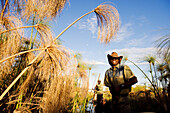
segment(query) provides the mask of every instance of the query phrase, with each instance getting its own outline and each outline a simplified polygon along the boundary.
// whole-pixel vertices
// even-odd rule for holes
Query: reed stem
[[[140,67],[135,64],[135,63],[128,59],[128,61],[135,65],[145,76],[151,84],[153,86],[154,90],[154,92],[155,90],[157,94],[159,97],[159,93],[156,89],[155,86],[149,78]],[[156,95],[155,94],[155,96],[156,96]]]
[[[44,53],[45,49],[41,51],[29,64],[16,78],[15,79],[8,87],[2,94],[0,97],[0,100],[2,100],[2,99],[5,95],[12,87],[18,80],[29,68],[41,54]]]
[[[76,20],[66,28],[55,38],[54,38],[53,42],[54,41],[57,39],[67,30],[78,21],[82,18],[91,13],[95,11],[96,10],[93,10],[85,14]]]
[[[4,12],[8,3],[8,0],[6,0],[5,5],[1,13],[1,20],[4,14]]]
[[[0,34],[4,33],[15,30],[20,29],[27,28],[38,27],[39,24],[35,24],[37,25],[29,26],[19,27],[7,30],[0,32]]]
[[[22,54],[28,53],[33,51],[44,50],[46,48],[40,48],[36,49],[33,49],[21,52],[18,53],[14,55],[8,57],[4,59],[0,60],[0,64],[1,63],[9,59]]]
[[[33,32],[33,28],[32,26],[31,36],[29,48],[30,50],[32,46],[32,40]],[[35,13],[34,13],[32,25],[34,25]]]

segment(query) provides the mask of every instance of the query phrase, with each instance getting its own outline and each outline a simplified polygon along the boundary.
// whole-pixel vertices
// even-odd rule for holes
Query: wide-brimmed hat
[[[124,57],[122,56],[117,56],[119,55],[115,52],[111,52],[113,53],[110,55],[109,54],[107,55],[108,59],[109,60],[115,58],[123,59],[122,58]]]

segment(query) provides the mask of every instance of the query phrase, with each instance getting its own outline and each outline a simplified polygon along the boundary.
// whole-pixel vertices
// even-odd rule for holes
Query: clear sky
[[[102,3],[105,2],[112,2],[113,6],[118,10],[120,17],[120,29],[116,38],[116,39],[112,40],[109,45],[101,44],[97,37],[97,22],[96,17],[94,12],[82,19],[73,26],[60,37],[64,46],[74,51],[82,54],[83,59],[86,63],[93,64],[90,77],[90,88],[95,86],[92,86],[94,81],[95,81],[95,77],[101,74],[100,78],[103,82],[105,70],[109,68],[107,58],[107,54],[111,54],[112,51],[114,51],[121,55],[128,56],[129,59],[136,63],[149,75],[149,64],[143,61],[145,56],[150,56],[148,55],[154,56],[156,55],[155,42],[156,40],[170,32],[170,0],[107,0],[109,1],[103,0],[70,0],[66,5],[64,9],[60,15],[54,21],[57,23],[51,25],[56,36],[70,24],[75,20],[84,14],[92,10]],[[138,78],[138,84],[143,84],[147,82],[142,73],[134,66],[128,62],[124,63],[128,65]]]

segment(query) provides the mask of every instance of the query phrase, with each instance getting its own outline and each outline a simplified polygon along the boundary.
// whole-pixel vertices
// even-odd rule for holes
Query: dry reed
[[[100,5],[92,11],[84,15],[74,22],[55,38],[53,40],[51,30],[46,25],[40,24],[34,25],[30,27],[34,27],[39,34],[40,39],[40,43],[37,49],[42,48],[44,49],[40,53],[36,53],[31,51],[19,53],[24,46],[28,45],[23,43],[24,39],[23,38],[24,33],[22,28],[28,28],[22,26],[21,21],[15,17],[12,19],[8,16],[4,16],[4,12],[0,12],[2,17],[0,21],[0,33],[2,33],[0,39],[2,40],[0,43],[0,61],[5,61],[0,64],[0,81],[4,76],[11,77],[11,73],[15,71],[9,72],[16,69],[15,76],[12,76],[12,79],[15,79],[9,86],[2,94],[0,98],[2,99],[8,91],[12,95],[18,95],[14,98],[10,98],[9,102],[10,101],[16,105],[16,102],[22,106],[17,110],[21,111],[25,109],[29,111],[25,106],[27,103],[31,110],[36,106],[38,106],[38,110],[42,108],[43,112],[66,112],[70,110],[70,106],[79,105],[83,103],[87,96],[89,82],[87,74],[85,69],[77,69],[77,63],[74,56],[72,52],[64,47],[55,43],[55,40],[69,28],[80,19],[90,13],[95,12],[98,18],[99,32],[98,31],[99,36],[98,39],[107,44],[117,32],[119,25],[119,17],[117,10],[113,6],[109,5]],[[67,0],[27,0],[29,1],[22,0],[18,1],[14,0],[18,6],[16,7],[21,8],[22,15],[28,20],[34,16],[38,20],[51,19],[57,15],[63,8]],[[15,91],[9,91],[14,84],[16,86]],[[79,97],[81,103],[77,103],[75,98]],[[15,68],[15,66],[22,64],[22,67]],[[17,82],[22,77],[23,81]],[[21,59],[18,63],[16,59]],[[22,63],[24,58],[27,59]],[[7,100],[10,97],[6,96]],[[4,102],[8,102],[6,99]],[[42,93],[37,93],[40,91]],[[26,48],[25,51],[29,48]]]
[[[67,30],[78,21],[87,15],[93,12],[95,12],[97,17],[98,25],[98,40],[99,38],[101,42],[107,44],[110,42],[114,35],[115,36],[116,36],[119,29],[119,14],[115,7],[111,6],[113,5],[106,4],[102,4],[98,6],[98,7],[91,11],[85,14],[76,20],[60,33],[54,40],[58,39],[58,37],[59,37]]]
[[[76,91],[75,88],[75,77],[74,73],[73,75],[69,74],[71,75],[63,75],[65,76],[59,75],[53,78],[53,80],[51,80],[51,84],[49,88],[45,94],[44,93],[42,104],[41,102],[44,112],[49,113],[55,113],[64,112],[68,111],[68,109],[70,102],[74,97],[76,95],[74,95]]]
[[[1,34],[0,41],[1,39],[0,46],[0,60],[12,55],[13,55],[19,52],[21,43],[22,37],[24,33],[23,30],[16,30],[18,31],[14,31],[6,33],[2,35]],[[0,21],[0,30],[5,30],[13,28],[20,26],[22,26],[22,22],[20,20],[13,16],[8,16],[10,17],[3,17]],[[11,64],[12,66],[15,61],[15,58],[13,58],[5,62],[0,64],[0,78],[1,78],[6,75],[6,74],[10,72]]]
[[[87,84],[88,82],[86,78],[85,80],[83,77],[82,86],[78,86],[75,84],[77,84],[77,80],[80,76],[79,74],[78,76],[76,69],[76,63],[71,61],[75,61],[75,60],[72,54],[64,48],[62,46],[56,45],[57,46],[49,47],[47,51],[46,51],[48,54],[44,56],[41,62],[43,64],[40,64],[41,67],[39,72],[40,74],[41,79],[48,81],[50,80],[50,83],[47,82],[46,90],[44,96],[43,96],[41,105],[43,109],[44,112],[50,113],[65,112],[69,110],[71,100],[76,96],[76,95],[78,91],[82,98],[83,97],[88,94],[87,93],[88,86]],[[79,87],[80,90],[77,90],[78,87]]]
[[[52,33],[49,27],[43,24],[39,24],[37,25],[39,26],[35,27],[40,36],[41,40],[40,45],[41,43],[41,46],[45,47],[49,45],[51,42],[52,44],[53,38],[52,37]]]
[[[35,70],[34,72],[35,69],[34,68],[36,67],[32,66],[28,71],[28,72],[26,76],[27,76],[25,80],[22,85],[21,85],[19,90],[21,91],[18,93],[22,94],[20,93],[26,93],[27,91],[28,89],[29,91],[29,84],[33,82],[31,81],[36,77],[35,74]],[[34,53],[27,53],[25,57],[26,57],[27,62],[31,62],[35,57]]]
[[[50,19],[50,20],[57,16],[59,14],[60,14],[65,5],[68,1],[69,0],[13,0],[11,1],[7,0],[3,0],[0,2],[5,2],[5,4],[2,3],[1,6],[2,4],[1,12],[1,16],[2,18],[5,12],[6,11],[7,11],[9,15],[12,11],[13,14],[19,14],[23,15],[20,17],[25,18],[28,20],[34,16],[35,14],[37,20]]]
[[[51,77],[56,76],[61,73],[62,70],[65,70],[65,68],[70,59],[71,55],[72,54],[68,53],[66,49],[60,45],[52,45],[54,46],[49,46],[48,48],[43,55],[39,57],[38,62],[41,62],[37,65],[39,65],[37,68],[37,69],[36,73],[37,72],[39,76],[42,81],[44,80],[48,80],[50,76]]]
[[[46,18],[47,19],[51,19],[55,17],[56,17],[56,15],[60,13],[64,7],[68,0],[28,0],[25,4],[24,10],[22,11],[22,15],[28,20],[34,15],[36,15],[36,19],[38,19],[42,20]]]
[[[95,12],[97,17],[98,25],[98,39],[100,39],[100,41],[106,43],[106,44],[110,42],[114,35],[115,37],[119,28],[119,14],[115,7],[114,7],[111,5],[106,4],[102,4],[100,5],[96,8],[95,7]]]

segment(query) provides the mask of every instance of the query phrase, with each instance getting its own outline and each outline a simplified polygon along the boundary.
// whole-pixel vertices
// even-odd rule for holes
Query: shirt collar
[[[113,70],[114,70],[118,69],[120,65],[118,64],[117,66],[113,68],[113,67],[110,68]]]

